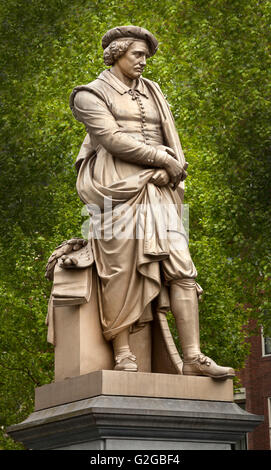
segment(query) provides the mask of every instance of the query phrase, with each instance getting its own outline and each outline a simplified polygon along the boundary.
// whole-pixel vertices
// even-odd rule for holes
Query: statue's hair
[[[124,39],[119,39],[112,41],[104,51],[104,52],[103,56],[105,65],[109,66],[114,64],[121,56],[125,54],[131,44],[137,40],[138,39],[132,38],[122,38]]]

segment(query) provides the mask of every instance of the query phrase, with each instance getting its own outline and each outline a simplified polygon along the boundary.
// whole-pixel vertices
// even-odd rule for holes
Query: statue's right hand
[[[174,150],[169,147],[163,145],[159,145],[157,148],[161,151],[166,154],[165,162],[162,167],[166,170],[168,174],[170,179],[171,185],[175,190],[181,181],[184,181],[187,176],[187,174],[186,170],[188,166],[188,164],[186,161],[183,166],[176,158],[176,154],[175,154]]]
[[[172,183],[175,183],[177,175],[178,176],[179,176],[183,169],[181,164],[177,161],[175,153],[173,149],[164,145],[160,145],[156,148],[161,151],[166,152],[167,156],[166,159],[166,163],[164,166],[164,168],[168,173],[170,177]]]
[[[188,163],[186,161],[183,165],[176,160],[172,158],[168,161],[168,166],[164,167],[168,173],[170,177],[171,183],[171,187],[175,190],[179,184],[181,182],[185,180],[188,175],[186,171],[188,167]]]

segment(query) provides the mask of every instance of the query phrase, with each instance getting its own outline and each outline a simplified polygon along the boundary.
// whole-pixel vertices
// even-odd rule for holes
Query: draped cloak
[[[141,77],[137,82],[137,90],[143,96],[151,98],[158,114],[161,133],[159,138],[146,142],[137,131],[134,135],[128,110],[118,108],[122,102],[119,98],[129,91],[127,86],[117,79],[110,71],[106,69],[94,82],[74,88],[70,98],[70,105],[75,118],[85,124],[87,134],[82,145],[75,164],[78,172],[77,185],[78,194],[91,213],[92,231],[89,241],[97,271],[100,318],[104,335],[107,340],[111,340],[120,332],[128,327],[133,331],[153,318],[152,300],[156,299],[156,310],[167,312],[170,308],[168,285],[178,279],[195,279],[197,275],[196,269],[191,259],[187,243],[181,222],[173,241],[169,238],[160,236],[161,211],[155,209],[159,204],[165,207],[175,207],[177,217],[181,221],[181,212],[184,186],[182,182],[174,192],[169,185],[159,187],[150,182],[157,168],[141,164],[125,161],[125,152],[133,152],[134,157],[144,154],[149,162],[154,154],[156,146],[163,144],[173,149],[177,160],[183,164],[185,160],[170,108],[157,83]],[[89,92],[92,98],[92,108],[80,107],[80,91]],[[133,235],[122,235],[123,223],[127,223],[127,213],[132,229]],[[114,229],[113,235],[107,236],[108,230],[113,223]],[[99,225],[99,235],[95,230],[96,221]],[[139,226],[141,235],[135,236]],[[123,152],[122,158],[118,158],[118,152]],[[135,216],[140,206],[139,218]],[[124,220],[122,208],[126,209]],[[113,216],[110,211],[107,207],[112,208]],[[129,120],[129,126],[124,126]],[[146,125],[148,130],[148,119]]]

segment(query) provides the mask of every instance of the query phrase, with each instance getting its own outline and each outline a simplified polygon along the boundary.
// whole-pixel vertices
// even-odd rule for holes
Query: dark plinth
[[[139,388],[146,378],[139,373],[133,375],[133,380],[139,381],[135,397],[131,388],[127,387],[127,380],[120,381],[120,374],[125,378],[128,373],[115,373],[116,383],[110,390],[106,382],[106,374],[112,374],[112,370],[86,377],[83,381],[79,377],[65,380],[62,385],[54,384],[43,386],[36,394],[36,410],[22,423],[12,426],[8,430],[8,434],[16,440],[21,442],[29,449],[83,449],[94,450],[103,449],[130,450],[213,449],[221,450],[230,449],[245,437],[246,433],[253,430],[262,421],[262,417],[247,413],[231,400],[229,390],[232,381],[218,384],[207,378],[179,376],[180,392],[176,398],[164,397],[164,391],[159,397],[159,379],[164,384],[166,374],[157,374],[152,386],[157,388],[156,396],[140,396]],[[220,390],[222,399],[206,399],[206,387],[210,387],[214,394],[216,386]],[[193,382],[197,389],[194,400],[187,398],[187,383],[190,387]],[[73,397],[71,402],[67,402],[68,396]],[[60,405],[60,396],[65,397]],[[173,377],[169,376],[169,385]],[[204,392],[201,399],[201,387]],[[46,398],[46,390],[50,398]],[[89,398],[86,397],[89,388]],[[124,385],[125,392],[121,393]],[[91,379],[96,382],[91,384]],[[66,391],[63,395],[64,387]]]

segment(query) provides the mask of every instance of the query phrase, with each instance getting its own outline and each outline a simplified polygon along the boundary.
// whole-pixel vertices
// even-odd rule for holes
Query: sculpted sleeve
[[[104,102],[93,93],[83,90],[76,93],[74,100],[74,107],[76,112],[76,116],[79,121],[85,124],[87,131],[94,137],[98,144],[102,145],[109,153],[123,160],[140,165],[144,165],[152,167],[165,167],[168,161],[168,154],[164,151],[137,141],[132,137],[121,131],[113,115]]]

